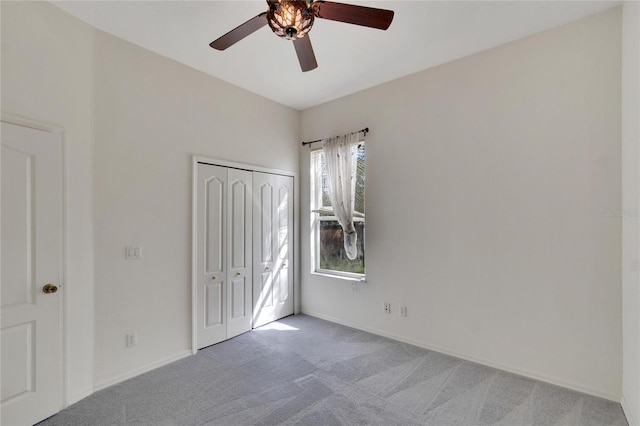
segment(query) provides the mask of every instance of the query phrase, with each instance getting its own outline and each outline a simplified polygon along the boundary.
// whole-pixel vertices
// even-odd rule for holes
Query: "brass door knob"
[[[48,294],[52,294],[57,292],[58,291],[58,287],[56,285],[52,284],[45,284],[42,289],[43,293]]]
[[[236,275],[236,277],[240,277],[242,274],[239,272],[237,272]]]
[[[211,278],[212,280],[216,280],[217,278],[214,274]]]

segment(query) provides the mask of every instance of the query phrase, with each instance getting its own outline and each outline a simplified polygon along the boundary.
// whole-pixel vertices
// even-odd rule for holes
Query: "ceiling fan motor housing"
[[[311,6],[312,2],[308,2],[304,0],[281,0],[279,1],[270,1],[267,16],[268,23],[273,32],[280,37],[289,40],[294,40],[302,38],[308,33],[312,26],[314,21],[314,10]]]

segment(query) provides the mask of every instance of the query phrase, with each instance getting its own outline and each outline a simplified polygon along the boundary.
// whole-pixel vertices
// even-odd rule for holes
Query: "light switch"
[[[129,260],[141,259],[141,247],[140,245],[136,245],[134,246],[127,246],[125,249],[125,258]]]

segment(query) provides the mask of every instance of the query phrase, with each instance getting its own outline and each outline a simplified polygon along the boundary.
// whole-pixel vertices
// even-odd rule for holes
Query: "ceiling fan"
[[[394,15],[394,11],[321,0],[267,0],[268,10],[249,20],[209,44],[211,48],[223,51],[264,26],[268,24],[274,33],[280,37],[292,41],[303,73],[317,68],[317,63],[308,34],[316,18],[320,18],[385,30],[389,27]]]

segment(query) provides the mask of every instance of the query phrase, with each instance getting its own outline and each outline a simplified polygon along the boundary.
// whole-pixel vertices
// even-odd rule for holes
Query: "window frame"
[[[313,210],[330,207],[321,205],[323,196],[320,165],[320,161],[315,161],[314,158],[322,148],[315,148],[310,151],[310,220],[311,236],[310,240],[311,246],[311,274],[353,281],[366,282],[366,260],[365,263],[365,273],[346,272],[337,270],[327,269],[320,268],[320,221],[337,221],[336,217],[332,215],[322,215],[318,212]],[[354,222],[365,222],[365,217],[354,217]],[[364,140],[360,140],[357,145],[365,145]],[[365,155],[365,165],[366,163],[366,153]]]

